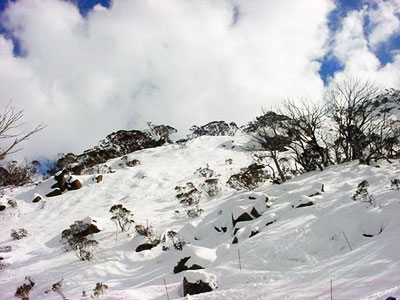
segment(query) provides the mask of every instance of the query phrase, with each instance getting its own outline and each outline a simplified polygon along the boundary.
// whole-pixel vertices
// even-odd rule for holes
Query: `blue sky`
[[[329,16],[329,28],[333,36],[340,28],[342,19],[352,10],[360,10],[364,6],[370,6],[372,1],[362,0],[336,0],[336,9],[331,12]],[[393,54],[398,50],[400,50],[400,33],[393,36],[382,44],[376,49],[371,49],[373,52],[379,59],[382,65],[384,65],[393,61]],[[344,66],[332,53],[329,53],[320,59],[321,65],[319,72],[322,79],[327,82],[329,76],[333,76],[335,72],[343,70]],[[108,8],[111,4],[111,0],[66,0],[67,1],[76,4],[82,16],[86,16],[93,7],[98,4]],[[5,29],[0,22],[0,34],[3,34],[14,41],[14,55],[21,55],[20,45],[18,40],[5,30]],[[19,0],[0,0],[0,12],[5,9],[9,2],[17,1]],[[368,25],[368,20],[365,20],[365,31],[369,30]],[[235,7],[236,17],[237,15],[237,7]]]

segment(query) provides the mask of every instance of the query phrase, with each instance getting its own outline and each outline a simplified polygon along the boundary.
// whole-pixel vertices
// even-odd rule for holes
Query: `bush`
[[[241,190],[241,189],[248,190],[252,190],[260,186],[270,177],[264,166],[259,164],[254,163],[246,167],[241,169],[239,173],[231,176],[227,182],[227,185],[234,189]]]
[[[97,298],[101,297],[105,293],[108,288],[108,286],[107,285],[100,282],[98,282],[93,290],[93,294],[92,298]]]
[[[167,237],[172,243],[174,248],[179,251],[182,251],[185,244],[186,244],[183,239],[183,238],[178,236],[177,232],[170,230],[162,237],[162,242],[165,243],[167,242]],[[163,246],[163,250],[169,250],[169,247],[167,246]]]
[[[206,178],[210,178],[213,177],[215,172],[211,169],[209,167],[207,163],[207,166],[203,168],[198,168],[195,172],[194,174],[200,177]]]
[[[208,196],[213,197],[220,193],[221,189],[219,185],[219,180],[216,178],[210,178],[205,180],[204,184],[201,185],[202,189],[206,192]]]
[[[27,236],[28,234],[27,230],[26,230],[22,228],[23,229],[13,230],[11,232],[11,237],[15,240],[19,240]]]
[[[52,291],[57,294],[64,300],[68,300],[65,296],[62,290],[62,286],[63,280],[62,278],[61,280],[53,284],[51,289],[44,292],[47,294],[51,291]]]
[[[26,162],[20,164],[16,161],[6,163],[5,167],[0,167],[0,186],[9,186],[7,185],[16,186],[22,186],[29,183],[32,183],[32,177],[35,172],[31,165]]]
[[[29,300],[29,294],[33,288],[35,284],[36,283],[32,281],[31,277],[28,276],[24,279],[28,282],[18,287],[15,293],[15,297],[19,298],[23,300]]]
[[[400,189],[400,179],[394,179],[392,180],[391,181],[391,188],[395,190],[396,190]]]
[[[369,194],[368,190],[369,184],[367,180],[363,180],[363,181],[359,183],[356,191],[353,195],[352,197],[353,201],[355,201],[366,202],[370,204],[370,206],[374,207],[377,205],[373,196]]]
[[[197,205],[200,201],[201,193],[191,182],[187,182],[185,187],[176,186],[175,189],[177,192],[176,198],[185,206]]]
[[[122,204],[112,205],[109,212],[113,215],[110,219],[116,223],[117,229],[117,231],[119,227],[122,232],[127,231],[130,227],[133,222],[134,224],[133,215],[130,210],[126,209]]]
[[[195,218],[200,216],[203,211],[204,213],[204,210],[199,208],[199,207],[197,204],[196,206],[186,209],[186,212],[189,218]]]

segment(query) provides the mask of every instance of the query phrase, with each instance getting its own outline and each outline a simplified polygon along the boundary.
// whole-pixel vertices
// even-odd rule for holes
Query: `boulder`
[[[235,219],[232,214],[232,221],[234,228],[236,224],[236,223],[245,221],[249,221],[253,220],[252,216],[246,212],[243,212],[243,213],[236,218],[237,219]]]
[[[32,201],[33,203],[37,203],[41,201],[42,199],[42,197],[40,195],[36,195],[34,199]]]
[[[190,270],[192,270],[205,269],[201,266],[196,264],[190,265],[192,266],[187,266],[186,264],[189,260],[191,257],[190,256],[182,258],[174,268],[173,271],[175,274],[179,273],[183,271]]]
[[[77,190],[81,188],[82,188],[82,183],[77,179],[73,180],[68,186],[68,189],[71,190]]]
[[[146,243],[139,245],[136,249],[135,251],[138,252],[144,251],[146,250],[150,250],[156,246],[157,245],[155,245],[152,243]]]
[[[6,206],[4,205],[0,205],[0,211],[4,211],[6,208]]]
[[[184,296],[188,295],[192,295],[209,292],[217,288],[217,279],[215,275],[201,271],[186,271],[183,280],[183,292]]]
[[[62,191],[61,190],[57,188],[58,189],[56,189],[52,191],[47,194],[46,193],[46,197],[51,197],[58,196],[62,194]]]
[[[81,221],[75,221],[75,223],[74,224],[70,226],[70,233],[75,237],[82,237],[87,236],[91,234],[97,233],[101,231],[101,229],[97,221],[89,217],[87,217]]]
[[[260,232],[258,230],[255,230],[251,231],[251,232],[249,236],[249,238],[250,238],[258,234]]]
[[[254,218],[258,218],[262,215],[255,209],[257,208],[253,207],[250,213]]]
[[[103,179],[103,175],[99,174],[101,175],[97,175],[99,176],[95,177],[95,181],[98,183],[100,183]]]
[[[310,201],[309,202],[303,203],[300,204],[295,207],[296,208],[300,208],[304,207],[313,206],[314,204],[314,202]]]

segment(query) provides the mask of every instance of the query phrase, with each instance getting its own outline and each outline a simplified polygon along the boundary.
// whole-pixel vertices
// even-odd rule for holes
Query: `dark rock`
[[[32,202],[35,203],[40,202],[42,199],[42,197],[38,195],[38,196],[35,197]]]
[[[297,206],[296,207],[296,208],[300,208],[304,207],[313,206],[314,204],[314,202],[310,201],[311,202],[302,203]]]
[[[62,193],[60,189],[56,189],[52,191],[47,194],[46,193],[46,197],[52,197],[61,195]]]
[[[266,226],[268,226],[276,222],[276,219],[275,221],[271,221],[266,224]]]
[[[247,197],[251,200],[256,200],[257,198],[253,196],[252,196]]]
[[[0,205],[0,211],[4,211],[6,208],[6,206],[4,205]]]
[[[253,230],[255,231],[251,231],[249,238],[250,238],[258,234],[260,232],[257,230]]]
[[[221,228],[224,233],[227,232],[227,227],[221,227]]]
[[[386,300],[396,300],[396,298],[391,296],[389,297],[387,297]]]
[[[243,213],[236,219],[233,218],[233,215],[232,217],[232,221],[234,227],[236,225],[236,223],[246,221],[250,221],[254,219],[246,212]]]
[[[240,229],[241,228],[236,228],[235,226],[234,230],[233,235],[237,235],[236,234]]]
[[[237,244],[238,242],[238,238],[235,236],[232,242],[232,244]]]
[[[83,165],[78,165],[76,166],[75,166],[70,169],[73,175],[81,175],[83,171],[85,168],[85,166]]]
[[[208,283],[201,280],[198,281],[194,283],[190,282],[184,276],[183,281],[183,292],[184,296],[189,295],[187,294],[191,295],[209,292],[213,290],[212,286]]]
[[[145,243],[140,245],[136,248],[136,250],[134,251],[139,252],[146,250],[150,250],[154,247],[157,246],[151,243]]]
[[[250,213],[251,213],[252,216],[256,218],[260,217],[261,215],[255,208],[254,206],[253,208]]]
[[[73,181],[68,185],[68,189],[71,190],[77,190],[81,188],[82,188],[82,183],[77,179]]]
[[[319,192],[315,192],[317,193],[314,193],[308,196],[308,197],[312,197],[317,196],[322,194]]]
[[[364,237],[366,237],[370,238],[374,236],[375,235],[369,234],[363,234]]]
[[[190,259],[190,256],[182,258],[174,268],[173,271],[175,274],[179,273],[183,271],[189,270],[193,270],[204,269],[204,268],[196,264],[194,264],[191,266],[190,267],[186,266],[186,262]]]
[[[58,182],[57,182],[53,184],[50,188],[53,189],[58,188]]]
[[[221,229],[217,228],[219,227],[214,226],[214,229],[219,232],[221,232]]]
[[[100,232],[100,230],[96,225],[92,223],[93,224],[86,224],[87,226],[85,230],[78,232],[72,235],[76,236],[74,237],[79,237],[88,236],[88,235]]]
[[[101,182],[103,179],[103,175],[99,174],[101,175],[98,175],[95,179],[97,183]]]

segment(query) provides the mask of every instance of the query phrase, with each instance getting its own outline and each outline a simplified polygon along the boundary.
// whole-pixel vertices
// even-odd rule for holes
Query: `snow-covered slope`
[[[0,213],[0,248],[9,245],[13,251],[0,253],[3,267],[0,271],[0,299],[13,299],[16,288],[22,284],[25,276],[30,276],[36,283],[31,293],[31,299],[61,299],[55,292],[45,293],[53,283],[63,279],[63,292],[68,299],[81,299],[83,289],[89,294],[97,282],[108,284],[108,291],[101,299],[167,299],[164,279],[171,299],[183,298],[182,281],[185,272],[174,274],[173,269],[182,258],[190,256],[188,265],[198,264],[217,277],[218,288],[213,292],[190,297],[194,299],[331,299],[330,284],[332,279],[334,299],[384,299],[388,296],[400,296],[400,190],[391,189],[391,180],[399,177],[400,163],[383,161],[374,167],[352,163],[329,167],[323,172],[316,171],[299,176],[281,185],[266,184],[252,192],[234,190],[224,185],[229,177],[252,162],[250,154],[239,147],[245,142],[245,137],[201,137],[188,142],[187,147],[172,145],[131,153],[129,159],[139,159],[141,164],[134,167],[120,167],[121,159],[115,159],[107,163],[117,172],[103,175],[103,182],[95,183],[92,175],[75,176],[85,184],[81,189],[50,198],[44,197],[55,180],[50,179],[33,186],[4,191],[0,203],[6,203],[10,199],[17,200],[18,208],[9,207]],[[126,233],[116,233],[116,226],[110,219],[109,208],[115,204],[122,204],[134,213],[135,224],[151,225],[159,235],[173,229],[186,243],[182,251],[172,248],[166,252],[162,250],[163,243],[150,250],[135,252],[136,247],[145,241],[144,237],[137,235],[133,227]],[[100,243],[91,261],[80,261],[72,251],[67,252],[60,242],[61,232],[74,222],[89,216],[96,220],[104,230],[92,236]],[[222,190],[217,196],[209,197],[203,191],[199,206],[204,211],[199,218],[189,218],[176,196],[175,187],[191,182],[200,190],[204,179],[196,173],[197,168],[208,166],[217,174]],[[369,192],[378,204],[374,207],[351,198],[359,183],[365,179],[370,183]],[[11,230],[24,228],[29,232],[26,238],[14,241],[10,236]],[[248,213],[250,220],[234,223],[243,213]],[[43,202],[31,203],[37,194],[43,196]],[[297,206],[311,202],[311,206]]]

